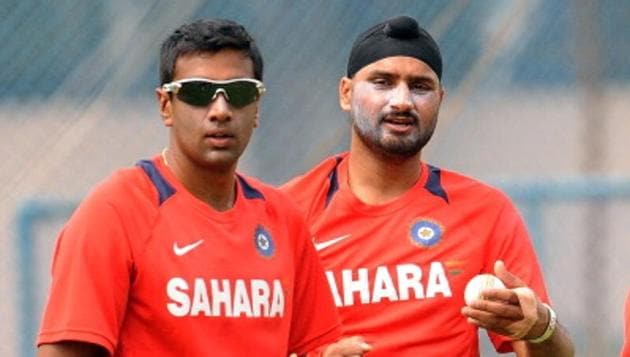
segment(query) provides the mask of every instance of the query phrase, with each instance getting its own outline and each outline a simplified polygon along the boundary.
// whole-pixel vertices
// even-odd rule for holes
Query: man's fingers
[[[526,286],[523,281],[522,281],[515,275],[508,271],[503,261],[497,260],[494,265],[494,274],[505,284],[507,288],[514,288]]]
[[[521,320],[524,316],[520,306],[497,301],[487,300],[474,300],[469,307],[472,311],[481,311],[490,314],[499,318],[514,321]]]
[[[474,309],[470,307],[464,307],[462,310],[462,314],[467,317],[468,322],[482,328],[502,334],[507,335],[511,335],[511,327],[519,321],[516,320],[493,314],[487,311]]]
[[[518,338],[521,338],[527,334],[536,322],[538,319],[538,306],[539,302],[537,297],[534,292],[530,289],[526,287],[515,288],[514,291],[517,295],[519,299],[519,303],[524,316],[522,326],[520,330],[515,332],[515,336]]]
[[[371,345],[365,342],[362,337],[358,336],[353,336],[351,337],[343,338],[336,342],[328,346],[324,351],[323,356],[326,357],[352,357],[356,356],[359,357],[372,349]]]
[[[517,295],[514,291],[510,289],[489,288],[481,290],[480,298],[484,300],[488,300],[497,301],[503,302],[507,304],[518,305],[520,304],[519,299]]]
[[[352,337],[343,339],[337,342],[340,351],[346,355],[353,353],[362,354],[368,351],[373,347],[364,341],[362,337],[358,336],[354,336]]]
[[[534,292],[530,288],[524,287],[513,289],[513,290],[519,300],[519,304],[522,311],[526,318],[535,319],[537,318],[538,299]]]

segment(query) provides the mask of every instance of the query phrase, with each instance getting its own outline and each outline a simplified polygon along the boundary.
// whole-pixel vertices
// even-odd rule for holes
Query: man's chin
[[[214,151],[206,155],[203,159],[203,166],[206,168],[216,170],[229,170],[233,168],[237,165],[240,155],[232,151],[226,150],[221,150],[219,151]]]
[[[394,147],[396,148],[388,147],[378,147],[373,149],[373,151],[383,157],[389,160],[396,161],[404,161],[413,158],[417,157],[420,152],[422,148],[406,148]]]
[[[398,142],[396,143],[382,143],[379,147],[380,151],[384,154],[393,158],[405,159],[413,157],[417,155],[421,151],[425,144],[418,142],[408,142],[404,143]]]

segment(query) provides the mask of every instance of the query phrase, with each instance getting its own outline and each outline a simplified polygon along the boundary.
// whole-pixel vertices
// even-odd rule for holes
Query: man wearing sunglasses
[[[421,150],[433,134],[444,93],[441,81],[442,61],[437,42],[409,16],[399,16],[380,23],[363,32],[354,42],[347,65],[347,74],[339,83],[340,106],[350,115],[351,131],[350,151],[327,159],[306,174],[291,181],[283,188],[295,199],[307,217],[341,318],[345,334],[362,336],[373,348],[368,356],[479,356],[478,328],[486,328],[498,352],[516,351],[521,356],[569,356],[573,354],[572,342],[556,321],[556,315],[550,307],[540,268],[524,225],[512,204],[502,193],[470,178],[426,164],[421,159]],[[485,290],[482,297],[465,306],[464,289],[469,280],[479,273],[494,273],[508,288]]]
[[[286,356],[291,353],[301,354],[335,340],[340,334],[338,316],[320,264],[303,220],[290,202],[276,190],[236,171],[238,161],[259,122],[259,101],[264,92],[262,59],[254,41],[241,25],[227,20],[195,21],[182,26],[172,33],[161,46],[160,85],[156,92],[163,123],[169,130],[169,147],[150,160],[140,161],[135,167],[119,170],[92,191],[75,212],[58,237],[52,271],[52,284],[38,339],[38,356]]]

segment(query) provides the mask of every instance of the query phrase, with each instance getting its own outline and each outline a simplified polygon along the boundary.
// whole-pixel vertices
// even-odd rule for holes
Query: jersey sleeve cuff
[[[38,337],[37,342],[37,347],[38,347],[44,344],[52,344],[67,341],[83,342],[97,345],[103,347],[108,351],[109,355],[113,355],[115,344],[108,338],[98,333],[82,331],[66,331],[41,332]]]

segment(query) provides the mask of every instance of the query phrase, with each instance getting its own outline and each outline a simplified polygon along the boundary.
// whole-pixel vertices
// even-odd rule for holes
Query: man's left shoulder
[[[478,178],[475,178],[466,174],[448,169],[439,168],[434,166],[428,165],[431,170],[438,170],[440,175],[440,182],[451,198],[456,199],[461,197],[479,199],[490,199],[494,201],[501,202],[509,201],[508,196],[499,188]]]

